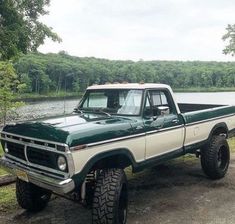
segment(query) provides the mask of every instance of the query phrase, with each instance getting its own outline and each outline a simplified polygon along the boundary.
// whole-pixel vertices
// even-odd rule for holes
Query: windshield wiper
[[[111,113],[110,115],[109,113],[104,111],[101,109],[94,109],[91,111],[95,112],[102,113],[108,116],[109,117],[111,117]]]
[[[75,113],[79,112],[81,115],[82,117],[84,114],[85,113],[81,110],[77,108],[75,108],[73,112],[77,112]]]
[[[98,109],[86,110],[86,111],[78,109],[79,108],[75,108],[74,111],[75,112],[77,113],[78,112],[82,115],[80,116],[84,116],[84,112],[88,112],[89,114],[89,112],[102,113],[108,116],[109,117],[111,117],[111,113],[110,115],[109,113],[102,110],[103,109]]]

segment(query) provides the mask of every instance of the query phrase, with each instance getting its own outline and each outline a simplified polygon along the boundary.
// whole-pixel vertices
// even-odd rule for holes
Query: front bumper
[[[1,167],[12,174],[17,176],[17,171],[21,171],[26,172],[27,176],[29,182],[34,184],[45,189],[47,189],[53,192],[60,194],[65,194],[70,192],[74,190],[75,186],[75,184],[73,180],[69,178],[64,180],[48,177],[44,175],[25,169],[24,169],[16,164],[18,163],[9,160],[4,157],[0,158],[0,167]]]

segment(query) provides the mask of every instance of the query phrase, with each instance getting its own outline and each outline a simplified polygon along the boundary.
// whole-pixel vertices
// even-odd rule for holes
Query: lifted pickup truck
[[[33,211],[41,210],[47,205],[52,192],[66,196],[73,196],[82,203],[92,206],[92,222],[99,224],[110,223],[115,224],[126,223],[128,199],[128,193],[127,180],[124,169],[130,165],[134,173],[150,166],[155,166],[161,163],[188,153],[194,153],[201,158],[202,169],[209,178],[214,179],[222,178],[226,173],[229,165],[230,151],[226,140],[235,128],[235,106],[219,105],[187,104],[176,104],[171,88],[167,85],[159,84],[108,84],[106,85],[96,85],[89,87],[73,114],[49,119],[6,125],[1,133],[1,141],[5,154],[0,160],[0,165],[17,176],[16,187],[16,196],[19,204],[22,208]]]

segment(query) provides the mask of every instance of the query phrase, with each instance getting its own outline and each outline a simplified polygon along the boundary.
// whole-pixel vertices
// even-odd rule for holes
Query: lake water
[[[235,105],[235,92],[207,92],[203,93],[197,92],[199,93],[175,93],[176,99],[179,103],[192,103],[211,104],[222,104]]]
[[[11,116],[11,120],[26,120],[39,118],[44,117],[48,117],[56,115],[61,115],[65,112],[66,113],[71,113],[76,106],[78,105],[79,99],[72,99],[64,101],[65,100],[48,101],[29,103],[22,107],[17,110],[17,115],[12,117]],[[215,92],[211,93],[176,93],[175,95],[177,102],[182,103],[190,103],[213,104],[226,104],[235,105],[235,92]]]

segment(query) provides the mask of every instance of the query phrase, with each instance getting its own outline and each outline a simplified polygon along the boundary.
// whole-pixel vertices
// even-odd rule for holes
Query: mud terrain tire
[[[204,172],[208,177],[215,180],[215,179],[219,179],[224,177],[228,169],[229,165],[230,157],[230,153],[229,146],[225,137],[226,136],[219,135],[217,136],[213,136],[210,142],[206,147],[201,150],[201,165]]]
[[[108,169],[102,171],[99,175],[97,179],[97,183],[95,188],[93,204],[92,211],[92,224],[126,224],[127,212],[128,198],[127,185],[127,181],[125,173],[122,169]]]
[[[29,211],[34,212],[40,211],[45,208],[49,201],[51,196],[51,192],[50,192],[35,185],[31,183],[28,183],[17,178],[16,183],[16,196],[18,204],[24,209],[25,209]]]

